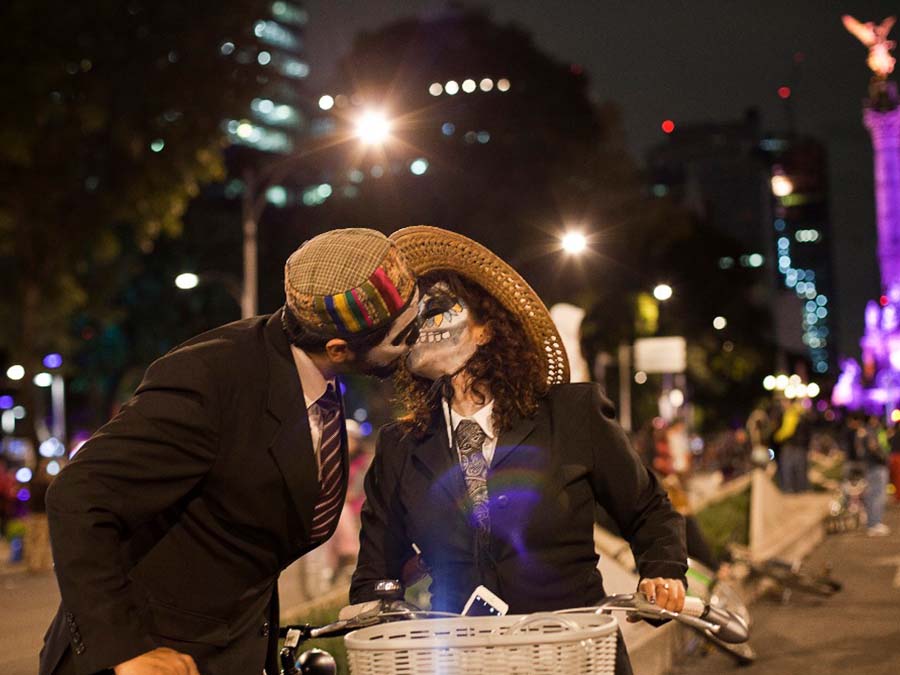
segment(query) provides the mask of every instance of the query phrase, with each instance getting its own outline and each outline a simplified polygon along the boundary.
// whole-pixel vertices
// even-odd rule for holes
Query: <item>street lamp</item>
[[[239,294],[242,318],[248,318],[257,314],[258,261],[257,242],[258,223],[266,206],[268,190],[284,178],[295,163],[318,149],[305,144],[290,156],[262,168],[246,168],[243,173],[242,209],[243,255],[243,281]],[[364,111],[355,121],[351,137],[367,146],[383,144],[390,137],[393,124],[382,110],[369,109]],[[323,110],[330,110],[336,102],[330,95],[319,98],[319,107]]]
[[[175,286],[182,290],[191,290],[197,287],[201,282],[206,283],[214,282],[220,284],[229,294],[239,306],[242,306],[243,296],[242,290],[237,280],[230,275],[213,271],[198,274],[187,272],[179,274],[175,279]]]
[[[199,283],[199,276],[193,273],[181,273],[175,279],[175,285],[180,289],[185,290],[189,290],[197,287]]]
[[[587,246],[587,239],[583,233],[575,231],[571,231],[564,234],[561,239],[561,244],[564,251],[569,254],[574,255],[580,254],[586,250]]]
[[[653,293],[654,297],[659,301],[665,301],[670,299],[673,295],[673,290],[671,286],[663,283],[664,284],[659,284],[654,288]]]
[[[386,141],[390,135],[392,126],[391,123],[383,111],[379,110],[370,109],[364,111],[357,119],[354,126],[354,134],[364,145],[379,145]]]

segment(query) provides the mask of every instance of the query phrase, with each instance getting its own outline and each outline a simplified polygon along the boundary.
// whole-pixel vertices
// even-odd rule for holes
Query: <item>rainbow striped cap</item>
[[[415,278],[397,246],[383,234],[372,229],[348,228],[329,231],[307,241],[288,258],[285,267],[286,306],[300,323],[316,332],[336,336],[359,336],[378,329],[389,323],[406,308],[415,291]]]

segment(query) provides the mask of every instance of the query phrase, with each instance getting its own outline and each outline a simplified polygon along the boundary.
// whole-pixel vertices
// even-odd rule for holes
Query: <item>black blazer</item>
[[[596,501],[610,513],[632,545],[642,577],[684,578],[687,567],[683,518],[674,510],[654,476],[645,469],[613,417],[613,409],[595,384],[572,384],[553,387],[533,419],[520,420],[500,436],[488,474],[491,531],[490,552],[477,563],[473,532],[467,522],[467,499],[463,473],[449,445],[443,413],[436,412],[426,436],[418,441],[396,424],[386,427],[379,436],[376,456],[366,479],[367,501],[362,513],[361,550],[350,593],[351,603],[372,599],[372,583],[383,578],[399,578],[404,561],[412,556],[415,542],[432,572],[432,608],[459,612],[477,584],[484,584],[509,604],[509,613],[524,613],[591,604],[605,596],[593,540],[594,506]]]
[[[62,605],[47,635],[39,672],[51,674],[69,645],[79,674],[95,673],[160,645],[193,655],[203,675],[260,673],[265,665],[274,673],[278,622],[277,579],[281,570],[310,549],[308,535],[319,490],[317,468],[298,374],[278,314],[231,323],[193,339],[152,364],[132,399],[83,446],[72,463],[62,471],[48,492],[48,514]]]

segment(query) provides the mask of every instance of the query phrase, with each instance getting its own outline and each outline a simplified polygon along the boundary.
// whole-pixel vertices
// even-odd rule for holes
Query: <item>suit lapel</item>
[[[528,418],[526,419],[518,418],[513,421],[511,428],[500,434],[491,464],[490,468],[492,472],[505,461],[515,449],[523,443],[533,431],[535,427],[535,420]]]
[[[268,320],[265,329],[269,374],[269,390],[267,404],[268,416],[265,433],[269,443],[269,451],[276,463],[288,488],[289,495],[303,524],[305,533],[310,531],[314,508],[320,489],[314,452],[301,384],[290,350],[289,344],[280,323],[281,313],[277,312]]]
[[[448,495],[458,506],[463,507],[464,503],[463,497],[467,494],[464,477],[458,460],[450,446],[443,415],[440,411],[433,416],[432,421],[426,436],[416,443],[413,453],[414,458],[419,461],[427,473],[432,485],[436,485]]]

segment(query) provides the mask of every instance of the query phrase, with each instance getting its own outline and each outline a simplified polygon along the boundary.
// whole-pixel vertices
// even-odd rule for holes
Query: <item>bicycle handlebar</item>
[[[595,608],[580,608],[576,610],[563,610],[571,612],[590,609],[599,613],[621,611],[649,619],[672,619],[710,633],[721,640],[732,644],[746,642],[749,637],[749,630],[743,619],[733,612],[712,606],[695,597],[687,597],[682,612],[671,612],[649,602],[642,593],[607,596]]]

